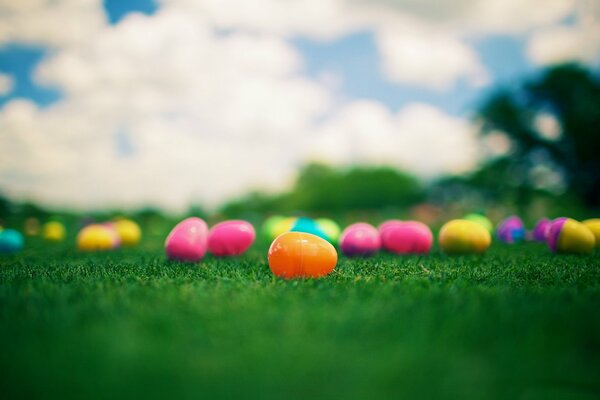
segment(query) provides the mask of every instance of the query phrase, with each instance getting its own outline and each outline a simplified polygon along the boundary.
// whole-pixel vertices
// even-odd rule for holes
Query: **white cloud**
[[[106,18],[102,4],[102,0],[0,0],[0,45],[12,42],[18,42],[38,45],[61,46],[66,44],[83,43],[102,30],[106,22]]]
[[[535,63],[539,65],[555,64],[570,61],[577,61],[587,63],[594,63],[600,61],[600,2],[588,1],[581,1],[576,9],[576,19],[574,23],[568,26],[562,25],[544,27],[533,32],[528,42],[527,51],[529,58]]]
[[[148,202],[179,210],[194,200],[214,204],[254,186],[282,187],[300,161],[302,136],[330,105],[330,93],[320,85],[301,76],[299,56],[288,43],[274,36],[237,33],[225,36],[216,35],[211,29],[177,10],[166,9],[151,17],[135,15],[88,41],[85,46],[71,45],[56,51],[39,66],[35,76],[38,81],[60,87],[65,98],[46,109],[37,109],[31,102],[14,100],[0,111],[1,146],[8,156],[0,159],[0,185],[15,196],[39,198],[54,204],[101,207],[113,204],[133,205]],[[124,156],[118,151],[115,132],[126,131],[133,149],[132,155]]]
[[[10,93],[13,87],[14,83],[13,79],[10,75],[6,74],[0,73],[0,96],[3,96]]]
[[[425,104],[413,104],[394,112],[375,101],[353,101],[336,105],[339,77],[330,73],[313,80],[302,75],[302,59],[287,39],[300,35],[327,40],[364,30],[374,31],[383,70],[391,81],[444,89],[463,78],[476,86],[485,82],[487,72],[464,38],[490,31],[519,32],[537,27],[548,27],[567,14],[572,1],[548,0],[533,13],[531,2],[509,1],[460,0],[451,6],[437,1],[354,1],[270,0],[249,1],[201,0],[166,0],[155,16],[132,14],[113,27],[107,24],[100,0],[0,0],[0,44],[17,41],[51,47],[49,55],[39,66],[34,77],[39,83],[55,85],[65,96],[51,107],[40,109],[29,101],[13,100],[0,109],[0,186],[14,196],[41,200],[52,204],[86,207],[157,205],[180,210],[194,200],[211,205],[254,187],[278,188],[287,183],[298,165],[318,156],[340,164],[355,162],[388,163],[410,169],[423,177],[468,170],[480,158],[473,125]],[[123,153],[115,137],[119,132],[126,137],[132,151]]]
[[[409,27],[405,26],[391,29],[381,29],[378,33],[376,39],[382,57],[383,71],[390,81],[401,83],[410,84],[441,90],[451,88],[459,78],[465,78],[473,85],[480,86],[488,82],[488,75],[473,49],[462,42],[457,38],[442,31],[438,32],[432,29]]]
[[[358,101],[346,105],[320,128],[309,142],[308,154],[313,159],[333,161],[339,164],[366,163],[373,164],[383,163],[393,165],[413,171],[423,178],[430,178],[441,173],[462,173],[472,168],[478,160],[478,143],[476,131],[473,125],[462,119],[448,115],[436,108],[426,104],[416,103],[410,104],[394,114],[378,103],[371,101]]]

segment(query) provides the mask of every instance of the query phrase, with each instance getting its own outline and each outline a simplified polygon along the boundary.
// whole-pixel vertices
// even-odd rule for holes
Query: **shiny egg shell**
[[[491,243],[491,235],[483,226],[475,222],[461,219],[455,219],[444,224],[440,230],[438,239],[440,247],[445,253],[452,254],[458,254],[481,253],[485,252]]]
[[[208,248],[209,252],[216,256],[235,256],[243,254],[254,242],[256,235],[254,228],[249,222],[241,220],[232,220],[219,223],[213,226],[210,230],[208,236]]]
[[[5,229],[0,232],[0,254],[10,254],[15,253],[23,249],[24,245],[24,239],[23,235],[19,232],[13,229]]]
[[[109,250],[115,248],[116,234],[110,227],[99,224],[91,224],[81,229],[77,237],[77,245],[80,251],[96,251]]]
[[[268,252],[268,261],[270,269],[276,276],[287,279],[294,278],[317,278],[327,275],[333,271],[337,262],[337,252],[331,243],[315,235],[302,232],[287,232],[277,237],[272,243]]]
[[[547,243],[550,249],[555,252],[560,253],[588,254],[593,251],[596,244],[594,235],[590,229],[585,225],[573,219],[561,217],[553,220],[548,230]]]
[[[515,216],[511,216],[502,221],[498,226],[496,232],[497,237],[503,242],[508,244],[512,244],[522,240],[525,238],[525,228],[523,222],[519,217]]]
[[[168,259],[173,260],[192,262],[200,261],[204,256],[207,249],[208,229],[207,225],[202,219],[195,217],[190,217],[177,224],[171,231],[165,241],[165,250]]]
[[[355,223],[345,228],[341,235],[339,243],[342,251],[346,256],[369,256],[380,250],[381,242],[379,232],[375,227],[367,223]]]
[[[52,241],[57,242],[61,241],[65,238],[66,232],[65,228],[63,224],[57,221],[49,221],[43,225],[42,231],[44,239],[48,241]]]
[[[141,230],[138,224],[131,220],[125,219],[119,219],[113,223],[113,227],[118,235],[122,246],[135,246],[140,242],[142,234]]]
[[[433,234],[427,225],[417,221],[401,221],[397,222],[384,224],[380,230],[381,242],[381,247],[387,251],[398,254],[425,254],[429,252],[433,243]]]
[[[547,218],[541,218],[536,224],[531,234],[534,241],[542,242],[546,242],[549,228],[551,224],[551,220]]]
[[[592,218],[594,219],[590,219],[582,221],[583,224],[591,230],[595,237],[596,247],[600,247],[600,218]]]

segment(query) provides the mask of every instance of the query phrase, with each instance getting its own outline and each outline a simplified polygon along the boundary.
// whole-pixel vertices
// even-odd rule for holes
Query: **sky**
[[[299,167],[313,160],[338,165],[390,165],[407,170],[424,179],[470,171],[491,154],[503,150],[479,139],[473,113],[480,101],[499,87],[512,84],[548,65],[574,60],[597,68],[600,57],[600,2],[593,0],[458,0],[442,2],[429,0],[18,0],[0,0],[0,192],[14,199],[35,201],[51,206],[83,209],[157,207],[180,212],[193,203],[212,207],[252,190],[278,191],[290,186]]]

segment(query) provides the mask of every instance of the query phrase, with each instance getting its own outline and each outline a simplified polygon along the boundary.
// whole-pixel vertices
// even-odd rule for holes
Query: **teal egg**
[[[309,218],[302,217],[298,218],[292,227],[291,232],[300,232],[309,233],[320,237],[328,241],[332,241],[319,226],[316,221]]]
[[[7,229],[0,232],[0,254],[11,254],[20,251],[24,246],[24,240],[23,235],[19,232],[15,230],[11,229]]]

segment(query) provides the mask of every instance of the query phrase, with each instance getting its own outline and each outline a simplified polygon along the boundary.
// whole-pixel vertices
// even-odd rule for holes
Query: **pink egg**
[[[121,241],[120,236],[119,236],[114,223],[112,222],[106,222],[99,224],[107,228],[110,233],[112,237],[112,248],[115,249],[119,248],[121,245]]]
[[[423,223],[416,221],[388,221],[380,227],[381,244],[383,249],[396,254],[424,254],[429,252],[432,246],[433,240],[433,235],[430,229]]]
[[[232,220],[219,223],[212,227],[208,235],[208,249],[214,256],[235,256],[243,254],[253,243],[256,235],[253,227],[249,222],[241,220]]]
[[[399,223],[401,223],[404,221],[396,219],[391,219],[393,220],[389,220],[385,221],[379,225],[378,229],[380,233],[381,234],[386,228],[395,226]]]
[[[182,221],[174,227],[168,236],[165,242],[165,248],[168,259],[193,262],[201,260],[206,252],[207,246],[208,228],[206,224],[201,218],[191,217]]]
[[[380,249],[381,245],[379,233],[375,227],[367,223],[356,223],[349,226],[342,232],[339,243],[343,253],[348,256],[366,256],[374,254]]]

